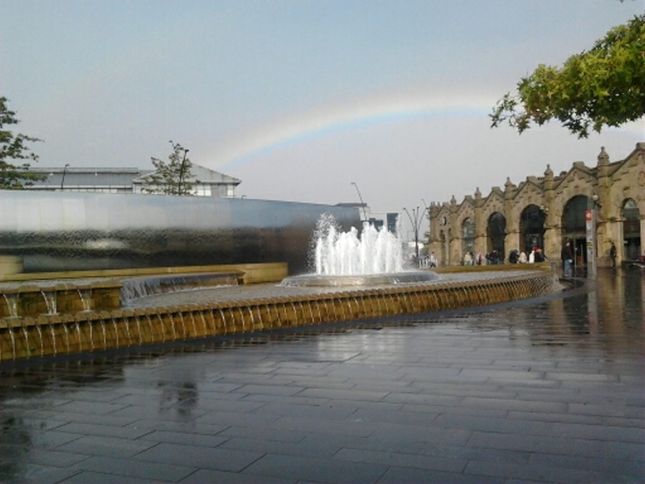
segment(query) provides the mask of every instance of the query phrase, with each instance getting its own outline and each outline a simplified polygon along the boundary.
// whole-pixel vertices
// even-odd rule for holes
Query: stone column
[[[451,198],[449,208],[449,222],[447,235],[449,242],[449,265],[458,265],[461,261],[460,249],[461,247],[461,234],[456,220],[457,208],[456,199],[454,195]]]
[[[639,204],[640,214],[640,228],[641,252],[638,256],[645,256],[645,199]],[[645,283],[643,286],[645,291]]]
[[[519,249],[520,236],[519,223],[513,215],[513,198],[515,194],[515,185],[511,182],[510,177],[507,177],[504,194],[504,207],[503,212],[506,222],[505,248],[505,252],[504,256],[506,261],[512,249]]]
[[[619,232],[617,225],[621,219],[620,207],[614,207],[611,203],[611,186],[609,176],[609,156],[606,152],[603,145],[597,159],[597,183],[596,192],[592,196],[592,200],[597,217],[596,222],[596,229],[597,251],[596,258],[598,267],[606,267],[610,266],[611,262],[608,254],[611,240],[615,243],[619,249],[622,242],[617,239]],[[617,251],[617,264],[620,264],[622,257],[622,249]]]
[[[556,215],[554,203],[554,177],[553,172],[548,164],[544,174],[544,180],[543,184],[544,190],[544,204],[543,209],[545,216],[544,250],[547,257],[551,260],[559,260],[561,250],[563,243],[561,239],[561,222]]]
[[[475,234],[475,255],[480,252],[484,257],[486,253],[486,220],[484,219],[483,208],[483,203],[479,187],[477,187],[474,196],[474,212]]]

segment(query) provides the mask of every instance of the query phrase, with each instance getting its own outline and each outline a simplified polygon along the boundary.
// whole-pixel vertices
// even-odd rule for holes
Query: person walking
[[[563,265],[563,273],[565,278],[571,278],[572,276],[573,258],[573,254],[570,241],[567,241],[563,247],[561,253],[561,257]]]
[[[617,252],[616,247],[613,241],[610,241],[611,246],[609,252],[610,257],[611,261],[611,266],[612,270],[616,270],[616,260]]]

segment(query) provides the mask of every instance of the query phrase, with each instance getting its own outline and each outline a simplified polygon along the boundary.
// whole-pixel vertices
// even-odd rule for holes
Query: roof
[[[194,163],[191,163],[191,177],[187,180],[192,183],[209,184],[215,184],[238,185],[242,182],[240,179],[215,171]],[[155,172],[151,170],[132,180],[134,184],[146,184],[144,177]]]
[[[47,176],[44,180],[32,182],[34,187],[43,186],[59,186],[63,181],[63,174],[65,175],[64,184],[68,186],[91,187],[102,187],[131,186],[134,179],[151,171],[138,168],[132,168],[128,167],[122,168],[86,167],[32,167],[29,171]]]
[[[65,186],[91,187],[122,187],[145,184],[144,177],[154,173],[154,170],[128,167],[57,167],[31,166],[29,172],[45,175],[46,179],[39,181],[34,181],[32,186],[60,186],[63,181],[63,173],[65,177],[64,182]],[[204,167],[193,163],[191,169],[192,176],[189,180],[194,183],[207,184],[239,185],[242,180]]]

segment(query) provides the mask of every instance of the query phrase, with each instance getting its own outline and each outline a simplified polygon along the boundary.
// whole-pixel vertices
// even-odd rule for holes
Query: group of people
[[[493,250],[484,256],[479,251],[475,256],[472,251],[467,251],[464,255],[462,261],[462,265],[484,265],[504,264],[504,256],[498,250]],[[540,246],[536,246],[527,254],[526,252],[515,249],[509,253],[508,262],[513,264],[518,263],[535,263],[544,262],[546,258]]]
[[[462,262],[463,265],[482,265],[484,262],[484,258],[480,252],[479,251],[476,255],[472,253],[474,252],[469,251],[464,254],[464,256]]]
[[[439,262],[434,251],[429,255],[424,257],[420,259],[420,265],[421,267],[430,268],[434,268],[438,267]]]
[[[512,264],[520,264],[545,262],[547,259],[541,247],[536,245],[532,248],[530,252],[520,251],[514,249],[509,253],[508,262]],[[473,265],[481,265],[500,264],[504,263],[504,257],[496,250],[494,250],[484,256],[479,251],[476,255],[471,251],[465,251],[462,261],[462,265],[468,266]],[[561,258],[563,266],[563,273],[565,278],[571,278],[573,274],[574,252],[573,243],[568,239],[563,246],[561,253]],[[423,267],[433,268],[438,266],[438,261],[434,251],[421,261]],[[614,242],[610,241],[609,255],[612,269],[616,269],[616,263],[617,251]]]
[[[543,262],[547,259],[541,247],[535,245],[528,254],[524,251],[519,252],[519,251],[515,249],[510,252],[509,257],[509,263],[538,263]]]

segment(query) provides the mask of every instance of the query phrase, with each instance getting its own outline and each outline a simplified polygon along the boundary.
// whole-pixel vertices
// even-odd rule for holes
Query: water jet
[[[317,223],[312,242],[312,249],[314,273],[294,276],[286,278],[280,283],[284,287],[316,287],[373,286],[420,283],[438,280],[438,275],[431,271],[404,270],[402,250],[402,242],[397,235],[389,231],[385,227],[377,228],[372,224],[364,221],[361,233],[354,227],[344,233],[339,229],[333,216],[328,214],[323,214]]]

